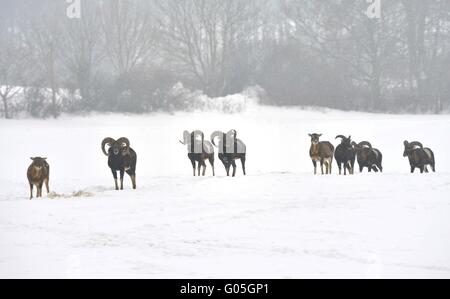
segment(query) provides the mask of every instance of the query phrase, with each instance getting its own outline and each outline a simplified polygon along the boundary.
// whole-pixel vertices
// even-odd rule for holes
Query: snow
[[[450,158],[447,154],[450,116],[379,115],[325,110],[321,111],[262,107],[254,105],[240,114],[196,113],[157,114],[142,116],[120,115],[94,115],[83,117],[63,117],[57,120],[0,120],[1,159],[0,188],[0,278],[342,278],[450,278],[450,199]],[[384,154],[385,174],[358,174],[352,177],[338,177],[336,164],[332,176],[313,176],[313,167],[308,155],[310,141],[307,133],[324,133],[323,139],[332,141],[337,134],[351,134],[356,141],[368,140]],[[185,147],[179,144],[184,130],[202,129],[208,135],[217,130],[227,131],[235,128],[248,149],[247,177],[243,177],[240,164],[236,178],[227,178],[220,161],[216,161],[217,177],[211,177],[210,167],[205,178],[193,178]],[[138,190],[133,191],[128,176],[125,181],[126,190],[117,192],[100,145],[103,137],[128,136],[138,155]],[[31,156],[46,156],[52,168],[50,185],[53,197],[29,201],[26,171]],[[402,157],[404,139],[421,141],[436,152],[437,174],[409,174],[408,160]]]

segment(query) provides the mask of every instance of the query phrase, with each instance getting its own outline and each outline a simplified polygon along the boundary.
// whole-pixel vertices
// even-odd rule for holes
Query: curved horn
[[[211,140],[212,144],[216,147],[218,147],[218,145],[216,145],[215,140],[217,137],[219,140],[219,144],[222,141],[224,133],[220,131],[218,131],[214,132],[211,136]]]
[[[408,141],[404,141],[404,144],[406,147],[409,146],[409,142]]]
[[[130,146],[130,142],[128,138],[124,137],[121,138],[116,141],[123,146],[124,143],[125,145],[125,147],[129,148]]]
[[[107,156],[109,156],[109,155],[106,150],[105,147],[106,145],[110,146],[115,142],[116,142],[113,138],[107,137],[109,138],[105,138],[102,143],[102,149],[103,153]]]
[[[339,138],[343,139],[347,139],[348,138],[342,135],[338,135],[335,139],[339,139]]]
[[[234,130],[230,130],[227,134],[228,136],[232,136],[232,138],[237,139],[237,131],[233,129]]]
[[[416,142],[412,142],[411,141],[410,146],[414,147],[418,147],[422,149],[423,149],[423,144],[419,142],[415,141]]]
[[[196,138],[199,134],[201,137],[201,148],[202,154],[204,151],[204,134],[202,131],[198,130],[191,132],[191,152],[194,153],[195,153],[196,149]]]
[[[197,130],[193,132],[192,131],[192,136],[194,136],[194,138],[198,136],[199,135],[200,135],[202,139],[202,143],[204,140],[204,133],[202,131],[198,130]]]
[[[189,142],[191,134],[190,132],[186,130],[186,131],[183,132],[183,141],[180,140],[179,142],[184,145],[187,145]]]
[[[372,149],[372,147],[371,143],[367,142],[368,141],[364,141],[362,142],[361,142],[357,145],[360,147],[367,147],[371,149]]]

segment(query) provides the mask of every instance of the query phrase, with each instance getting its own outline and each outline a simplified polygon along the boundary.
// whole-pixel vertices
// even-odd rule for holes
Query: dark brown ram
[[[383,168],[382,164],[383,160],[383,155],[379,150],[372,147],[371,143],[365,141],[358,144],[354,142],[352,143],[356,151],[360,172],[363,172],[364,168],[368,168],[368,172],[383,172]]]
[[[123,181],[125,172],[131,177],[133,189],[137,189],[136,180],[136,175],[137,155],[135,151],[130,147],[130,142],[128,138],[123,137],[117,140],[117,141],[109,137],[104,139],[101,146],[103,152],[108,158],[108,165],[112,172],[115,182],[115,186],[116,190],[119,190],[117,172],[120,172],[120,190],[123,190]],[[106,150],[106,146],[110,146],[107,152]]]
[[[405,149],[404,152],[404,157],[408,157],[410,163],[411,169],[411,173],[414,173],[415,169],[419,168],[421,173],[428,172],[428,166],[431,166],[433,172],[436,172],[435,163],[435,158],[434,154],[432,150],[428,148],[424,148],[421,142],[411,142],[405,141],[404,144]]]
[[[356,152],[352,145],[351,136],[348,138],[342,135],[340,135],[335,138],[337,139],[341,138],[341,144],[338,145],[335,151],[335,158],[338,165],[339,171],[339,175],[343,174],[342,173],[342,167],[344,167],[344,175],[347,175],[347,170],[350,175],[354,175],[354,168],[356,156]]]

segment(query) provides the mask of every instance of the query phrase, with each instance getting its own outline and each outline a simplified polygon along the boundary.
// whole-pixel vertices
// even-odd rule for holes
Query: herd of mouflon
[[[360,172],[367,168],[369,172],[383,172],[383,154],[377,149],[372,147],[371,143],[365,141],[358,143],[354,142],[351,137],[340,135],[335,138],[342,141],[336,148],[331,142],[319,140],[323,134],[308,134],[311,138],[310,156],[314,166],[314,174],[317,174],[317,168],[320,164],[322,176],[332,174],[332,167],[334,158],[338,166],[340,175],[353,175],[355,171],[355,162],[358,162]],[[188,156],[193,168],[193,176],[205,176],[208,161],[211,166],[213,175],[215,177],[215,148],[217,148],[219,160],[223,163],[228,177],[232,168],[232,176],[236,176],[236,161],[241,160],[243,174],[246,175],[246,155],[247,149],[245,143],[237,137],[237,130],[232,130],[227,133],[217,131],[212,134],[210,140],[205,140],[205,135],[201,130],[191,132],[185,131],[181,143],[187,147]],[[130,177],[133,189],[137,188],[136,177],[137,154],[130,146],[129,138],[122,137],[117,140],[110,138],[105,138],[102,142],[101,149],[108,158],[108,165],[112,172],[114,178],[116,190],[123,190],[123,180],[126,172]],[[435,173],[435,158],[432,150],[424,147],[422,143],[404,141],[404,157],[408,157],[412,174],[418,168],[421,173],[429,173],[428,166]],[[42,197],[42,190],[44,186],[49,194],[50,167],[46,158],[36,157],[30,159],[34,162],[28,168],[27,175],[30,188],[30,199],[33,199],[33,187],[37,189],[37,197]],[[118,179],[118,171],[120,175],[120,187]]]

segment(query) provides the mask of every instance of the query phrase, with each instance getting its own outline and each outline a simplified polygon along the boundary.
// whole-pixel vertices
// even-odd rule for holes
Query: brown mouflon
[[[119,191],[119,188],[117,172],[120,172],[120,190],[123,190],[123,181],[125,172],[130,176],[132,183],[133,190],[137,188],[136,181],[136,175],[137,155],[135,151],[130,147],[130,142],[128,138],[123,137],[117,140],[117,141],[109,137],[104,139],[101,146],[103,152],[108,158],[108,165],[112,172],[115,182],[115,189]],[[106,146],[110,146],[108,150],[106,150]]]
[[[45,184],[47,190],[47,194],[50,192],[49,185],[50,167],[47,161],[46,162],[47,158],[36,157],[30,159],[34,162],[28,167],[27,175],[28,179],[30,188],[30,200],[33,199],[33,189],[35,185],[37,189],[37,193],[36,197],[42,197],[42,193],[43,185]]]
[[[405,148],[404,153],[404,157],[408,157],[410,163],[411,169],[411,173],[414,173],[415,169],[419,168],[421,173],[428,172],[428,166],[431,166],[433,172],[436,172],[435,163],[435,158],[434,154],[432,150],[428,148],[424,148],[423,144],[416,141],[411,143],[405,140],[404,144]]]
[[[321,167],[322,175],[327,174],[332,174],[332,167],[334,152],[334,146],[329,142],[320,142],[320,138],[323,134],[309,134],[311,141],[310,156],[312,160],[314,167],[314,174],[317,175],[317,162],[320,162]],[[323,166],[327,167],[325,173]]]
[[[356,151],[360,172],[363,172],[364,168],[368,168],[368,172],[383,172],[383,168],[382,164],[383,160],[383,156],[381,152],[377,149],[372,147],[372,143],[365,141],[359,143],[351,142]]]
[[[335,138],[337,139],[341,139],[341,143],[336,147],[335,154],[335,158],[338,165],[339,171],[339,175],[343,174],[342,173],[342,166],[344,169],[344,175],[347,175],[347,170],[350,175],[354,175],[354,168],[356,157],[356,153],[351,140],[351,136],[347,137],[340,135]]]

